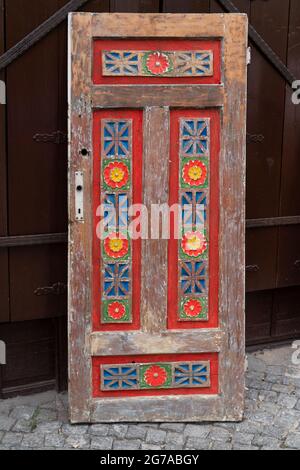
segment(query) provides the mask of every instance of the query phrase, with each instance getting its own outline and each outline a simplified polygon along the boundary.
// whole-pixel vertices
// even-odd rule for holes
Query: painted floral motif
[[[147,385],[151,386],[152,387],[160,387],[164,385],[166,383],[167,379],[167,374],[166,369],[160,366],[156,365],[152,365],[145,371],[144,375],[144,379]]]
[[[208,321],[208,297],[205,295],[194,297],[183,297],[179,304],[179,321]]]
[[[206,180],[207,176],[207,169],[205,164],[201,161],[192,160],[184,165],[182,172],[183,181],[187,184],[191,186],[199,186],[204,184]]]
[[[184,312],[186,316],[191,317],[196,317],[200,315],[202,311],[202,306],[200,301],[196,299],[189,299],[183,306]]]
[[[132,362],[120,364],[111,364],[101,365],[101,381],[100,388],[104,391],[119,391],[154,389],[164,388],[164,389],[197,387],[198,388],[205,388],[210,386],[210,378],[211,372],[210,361],[180,362],[157,363],[151,364],[140,363]]]
[[[111,319],[115,320],[119,320],[123,318],[126,314],[126,310],[125,306],[121,303],[116,301],[117,302],[112,302],[112,303],[108,305],[108,315]]]
[[[129,177],[129,170],[126,164],[122,162],[115,161],[109,163],[104,169],[104,180],[107,185],[112,188],[120,188],[124,187],[128,183]]]
[[[213,75],[213,65],[214,59],[213,52],[209,50],[187,50],[183,51],[175,50],[155,51],[143,50],[111,50],[109,51],[102,51],[102,70],[103,76],[113,76],[117,77],[128,76],[148,76],[155,75],[157,76],[167,74],[172,77],[204,77]]]
[[[132,323],[132,315],[130,302],[126,298],[121,300],[111,298],[113,299],[104,299],[102,305],[101,313],[102,323],[108,324],[127,323]]]
[[[192,231],[184,234],[183,239],[182,237],[181,245],[183,252],[189,256],[193,257],[197,257],[201,255],[206,251],[207,247],[207,242],[204,234],[200,232],[196,232]]]
[[[115,259],[119,259],[124,257],[128,252],[129,248],[129,242],[128,240],[123,234],[119,233],[112,233],[105,239],[104,244],[104,249],[106,254],[110,257]]]
[[[164,53],[160,52],[153,52],[148,55],[146,59],[146,66],[149,72],[153,74],[154,75],[161,75],[169,71],[170,65],[170,61],[168,55]]]

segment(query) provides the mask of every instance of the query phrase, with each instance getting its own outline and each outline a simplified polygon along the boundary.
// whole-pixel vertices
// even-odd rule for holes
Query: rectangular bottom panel
[[[92,402],[89,422],[183,422],[242,421],[242,413],[234,411],[226,407],[223,397],[215,395],[193,395],[193,397],[185,395],[179,395],[177,396],[144,397],[123,398],[116,400],[112,398],[105,400],[96,399]],[[71,418],[72,422],[81,422],[81,420]]]
[[[181,395],[218,395],[218,353],[212,353],[208,354],[184,354],[176,355],[172,354],[96,357],[92,358],[93,380],[93,398],[148,396]]]

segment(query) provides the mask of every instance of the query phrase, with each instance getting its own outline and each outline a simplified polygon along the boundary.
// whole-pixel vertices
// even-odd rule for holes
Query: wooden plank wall
[[[63,24],[8,67],[1,77],[7,80],[8,104],[0,107],[0,236],[64,232],[67,227],[67,156],[65,144],[39,143],[33,139],[36,134],[66,133],[67,121],[66,92],[67,88],[66,59],[67,41],[66,24]],[[8,357],[17,362],[17,372],[11,368],[2,369],[2,387],[6,390],[23,389],[25,384],[51,380],[61,387],[65,386],[66,368],[66,295],[34,295],[37,288],[51,286],[57,282],[66,283],[66,245],[59,244],[0,249],[0,324],[0,338],[8,341]],[[247,149],[247,218],[255,218],[300,215],[300,194],[298,190],[298,176],[300,172],[300,143],[299,139],[300,107],[291,104],[291,91],[267,60],[253,46],[252,51],[252,63],[249,68],[248,107],[248,132],[252,137]],[[247,272],[247,339],[249,344],[287,338],[300,334],[300,269],[299,226],[248,229],[247,235],[247,265],[257,267]],[[300,77],[300,11],[299,0],[255,0],[232,0],[240,10],[247,13],[252,24],[296,75]],[[68,0],[31,0],[29,9],[27,0],[0,0],[0,53],[9,48],[64,4]],[[223,12],[216,0],[90,0],[84,11],[141,12]],[[32,357],[39,357],[30,369],[27,365]]]

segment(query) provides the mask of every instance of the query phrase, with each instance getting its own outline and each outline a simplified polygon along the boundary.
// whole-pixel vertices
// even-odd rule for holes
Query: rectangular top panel
[[[221,73],[220,56],[221,40],[192,40],[164,39],[150,40],[142,39],[104,40],[96,39],[94,43],[94,55],[93,78],[94,84],[140,84],[144,83],[151,84],[221,84]]]
[[[243,14],[236,15],[224,14],[147,14],[102,13],[104,14],[92,14],[92,37],[149,37],[172,37],[203,38],[214,37],[219,38],[225,36],[225,28],[226,17],[231,16],[247,16]],[[87,15],[83,12],[82,15]]]

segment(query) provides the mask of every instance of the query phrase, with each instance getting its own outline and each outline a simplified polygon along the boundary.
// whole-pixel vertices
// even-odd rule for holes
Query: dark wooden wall
[[[0,77],[7,82],[7,106],[0,106],[0,237],[6,236],[62,233],[67,231],[67,158],[66,145],[61,137],[67,130],[66,109],[66,51],[67,45],[66,24],[62,24],[8,67]],[[8,364],[0,369],[0,393],[4,396],[56,386],[63,389],[66,385],[66,294],[63,287],[66,283],[67,248],[65,243],[48,244],[0,248],[0,338],[8,343]],[[300,171],[300,107],[291,103],[291,91],[269,62],[253,46],[249,77],[247,175],[247,219],[300,215],[300,195],[298,182]],[[300,334],[300,225],[247,229],[247,335],[248,345],[290,338]],[[235,5],[249,16],[250,21],[296,76],[300,77],[300,0],[234,0]],[[68,1],[61,0],[0,0],[0,54],[8,49]],[[92,0],[86,6],[85,11],[162,12],[223,12],[216,0]],[[44,290],[60,284],[60,289]],[[63,142],[54,144],[55,137]]]

